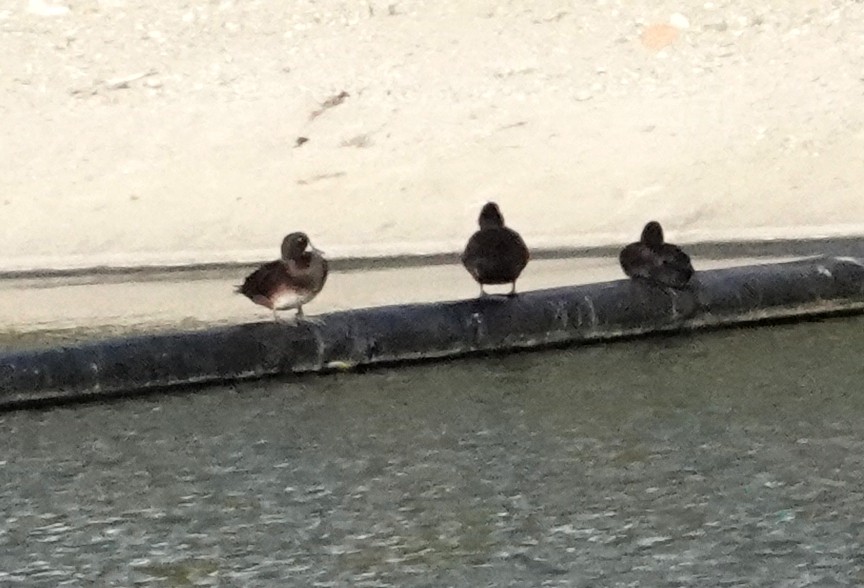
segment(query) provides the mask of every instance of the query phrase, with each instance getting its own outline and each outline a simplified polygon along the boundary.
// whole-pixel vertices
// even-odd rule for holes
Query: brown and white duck
[[[328,263],[319,250],[312,246],[307,235],[301,232],[294,232],[284,238],[281,249],[281,259],[263,264],[246,278],[241,286],[237,287],[237,292],[247,297],[253,302],[273,310],[274,319],[278,321],[277,311],[297,309],[296,318],[303,318],[303,305],[309,302],[322,290],[328,275]]]

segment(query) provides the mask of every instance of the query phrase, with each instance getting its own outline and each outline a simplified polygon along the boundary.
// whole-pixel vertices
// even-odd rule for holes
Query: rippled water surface
[[[838,319],[825,322],[659,338],[597,346],[257,384],[42,411],[0,414],[0,585],[5,586],[757,586],[839,586],[864,584],[864,319]]]

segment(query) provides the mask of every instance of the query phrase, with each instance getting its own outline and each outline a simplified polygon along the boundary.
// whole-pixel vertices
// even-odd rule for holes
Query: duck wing
[[[650,249],[641,242],[634,242],[624,247],[619,254],[619,263],[626,276],[633,278],[637,278],[650,279],[656,266],[656,260]]]
[[[246,277],[242,285],[237,287],[236,292],[242,294],[251,299],[262,296],[268,297],[285,286],[288,279],[285,263],[281,260],[277,260],[262,265]]]
[[[674,245],[669,244],[665,244],[662,253],[662,261],[664,266],[675,269],[683,274],[692,275],[694,271],[690,257],[680,248]]]
[[[681,288],[686,286],[695,272],[690,257],[681,249],[675,245],[665,244],[660,254],[661,265],[657,272],[662,276],[661,281],[671,286]]]

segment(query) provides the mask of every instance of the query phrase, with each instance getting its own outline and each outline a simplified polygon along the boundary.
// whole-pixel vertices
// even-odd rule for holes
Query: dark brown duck
[[[296,309],[298,319],[303,317],[302,306],[310,301],[322,290],[328,275],[328,264],[321,252],[313,247],[305,233],[297,232],[287,235],[283,240],[281,250],[281,259],[264,264],[247,277],[242,285],[237,288],[237,292],[243,294],[255,303],[273,310],[274,319],[278,320],[277,311]]]
[[[529,261],[529,251],[521,236],[515,231],[505,226],[503,217],[497,205],[493,202],[489,202],[482,208],[478,221],[480,229],[471,236],[463,253],[461,259],[464,266],[481,287],[481,296],[486,294],[483,286],[488,285],[512,284],[510,295],[515,295],[515,282]]]
[[[687,287],[694,273],[693,267],[689,256],[677,246],[665,242],[661,225],[655,221],[650,221],[644,227],[641,236],[640,241],[629,244],[622,250],[619,256],[620,264],[625,274],[631,278],[646,280],[661,285],[680,289]]]

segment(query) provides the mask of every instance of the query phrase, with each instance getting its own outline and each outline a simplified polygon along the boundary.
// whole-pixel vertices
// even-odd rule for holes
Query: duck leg
[[[516,288],[515,283],[516,285],[515,279],[512,283],[511,287],[511,291],[509,292],[508,297],[512,297],[516,296]]]
[[[299,323],[300,321],[320,326],[324,324],[323,320],[317,317],[308,317],[302,312],[302,307],[298,307],[298,311],[295,317],[295,322]]]
[[[485,297],[488,295],[485,291],[483,284],[480,284],[480,290],[481,288],[480,297]]]

